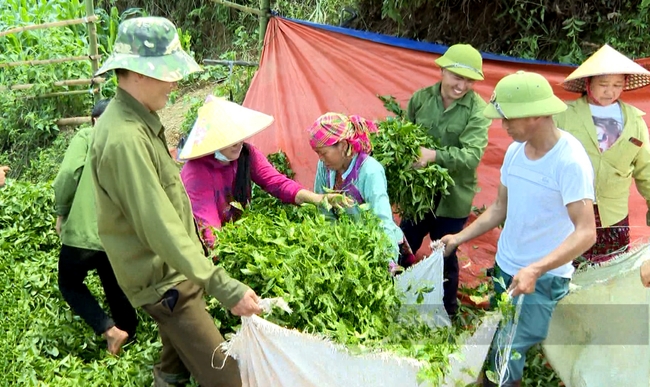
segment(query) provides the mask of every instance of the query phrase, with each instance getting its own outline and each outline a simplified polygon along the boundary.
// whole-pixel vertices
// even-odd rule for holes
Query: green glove
[[[648,210],[648,212],[646,214],[646,225],[649,226],[650,226],[650,210]]]

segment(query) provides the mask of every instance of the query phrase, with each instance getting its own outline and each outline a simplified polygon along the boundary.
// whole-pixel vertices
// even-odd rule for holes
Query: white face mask
[[[220,151],[216,151],[214,155],[215,155],[215,159],[216,159],[223,162],[228,162],[232,161],[223,155]]]

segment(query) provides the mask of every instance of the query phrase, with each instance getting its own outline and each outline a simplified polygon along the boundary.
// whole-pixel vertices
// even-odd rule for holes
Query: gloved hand
[[[649,226],[650,226],[650,209],[649,209],[646,214],[646,225]]]

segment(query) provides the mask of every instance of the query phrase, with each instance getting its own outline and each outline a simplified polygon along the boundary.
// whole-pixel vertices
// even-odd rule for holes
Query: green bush
[[[18,178],[25,172],[32,172],[23,178],[31,180],[50,179],[55,171],[50,166],[60,160],[56,153],[67,143],[66,139],[57,140],[61,132],[56,123],[59,118],[88,116],[95,102],[89,86],[54,86],[54,82],[92,78],[92,69],[89,60],[40,65],[20,65],[0,68],[0,88],[10,88],[17,85],[33,85],[30,89],[0,90],[0,153],[4,162],[13,166],[9,177]],[[0,37],[0,63],[73,57],[88,55],[89,37],[85,23],[69,26],[25,31]],[[84,2],[60,0],[42,1],[6,0],[0,10],[0,30],[29,25],[80,18],[86,15]],[[102,56],[100,63],[106,60],[112,49],[119,22],[127,17],[146,13],[131,9],[120,14],[115,6],[106,11],[98,8],[97,13],[100,20],[97,24],[98,50]],[[115,78],[110,73],[104,76],[108,82],[102,87],[102,97],[113,97],[116,86]],[[191,52],[191,36],[179,28],[179,35],[183,48]],[[39,176],[35,169],[26,167],[37,160],[48,165],[43,171],[44,176]],[[55,92],[85,90],[89,93],[45,97],[41,96]],[[52,161],[44,160],[48,153],[54,157]],[[40,152],[53,146],[52,150],[45,153]]]
[[[7,87],[22,84],[31,84],[35,86],[27,90],[3,91],[0,96],[0,152],[12,155],[12,165],[23,165],[37,154],[39,149],[50,145],[60,130],[55,124],[58,119],[88,114],[94,99],[88,94],[41,98],[35,98],[46,93],[79,89],[71,86],[56,88],[51,85],[57,81],[91,78],[91,66],[89,61],[72,61],[57,64],[4,67],[0,73],[0,85]],[[64,27],[27,31],[0,37],[0,62],[12,62],[30,60],[38,60],[88,55],[88,49],[86,28],[84,24]],[[83,4],[61,0],[28,2],[17,0],[6,0],[5,5],[0,12],[0,30],[32,24],[37,24],[83,17],[86,13]],[[12,176],[17,176],[21,169],[16,167],[12,172]]]
[[[152,380],[151,368],[160,348],[154,323],[142,313],[137,342],[128,345],[121,357],[116,358],[107,354],[104,340],[97,336],[79,317],[74,315],[59,293],[57,284],[59,239],[54,230],[55,220],[53,213],[54,197],[50,182],[32,183],[10,180],[5,187],[0,188],[0,289],[4,290],[0,302],[0,318],[3,322],[3,338],[0,342],[0,372],[4,386],[104,386],[109,379],[111,385],[130,386],[150,385]],[[93,294],[104,296],[97,277],[90,276],[87,281]]]

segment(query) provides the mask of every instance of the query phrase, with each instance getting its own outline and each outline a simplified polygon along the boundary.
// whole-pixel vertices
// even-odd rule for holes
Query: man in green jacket
[[[439,198],[435,208],[419,223],[405,218],[400,225],[413,252],[417,252],[428,233],[433,241],[447,234],[456,233],[462,230],[471,211],[472,202],[477,190],[477,168],[488,142],[488,130],[491,120],[484,117],[482,113],[487,103],[472,89],[475,81],[484,79],[481,54],[470,45],[457,44],[450,47],[435,63],[441,67],[441,81],[431,86],[416,91],[408,103],[407,116],[409,120],[424,127],[429,135],[440,141],[441,149],[436,150],[421,148],[421,157],[415,166],[422,167],[433,162],[448,170],[456,185],[449,188],[449,195]],[[455,318],[458,306],[457,299],[459,267],[455,250],[444,262],[444,306],[450,317]]]
[[[62,242],[59,258],[58,285],[62,295],[73,311],[80,316],[98,335],[102,335],[107,341],[108,351],[112,354],[117,354],[127,339],[135,336],[138,321],[136,313],[118,284],[107,256],[99,240],[95,207],[94,188],[88,154],[92,141],[94,127],[80,129],[72,139],[53,184],[55,196],[55,211],[57,215],[56,230]],[[84,281],[91,270],[96,270],[101,282],[112,317],[108,316],[90,292]],[[101,100],[94,107],[91,115],[93,125],[104,110],[110,100]]]
[[[182,50],[175,26],[169,20],[158,17],[141,17],[126,20],[120,24],[113,52],[96,75],[116,70],[118,86],[115,96],[98,122],[91,152],[92,173],[95,184],[100,239],[107,253],[119,283],[134,307],[141,307],[156,321],[163,346],[160,361],[154,368],[154,386],[185,385],[191,376],[203,387],[241,386],[241,379],[236,361],[226,357],[218,348],[224,340],[206,309],[204,291],[215,298],[235,315],[248,316],[261,312],[255,292],[245,285],[231,278],[221,266],[216,266],[205,255],[206,251],[199,238],[189,199],[180,179],[179,168],[169,152],[162,124],[156,112],[164,108],[176,83],[189,74],[201,70],[197,63]]]

